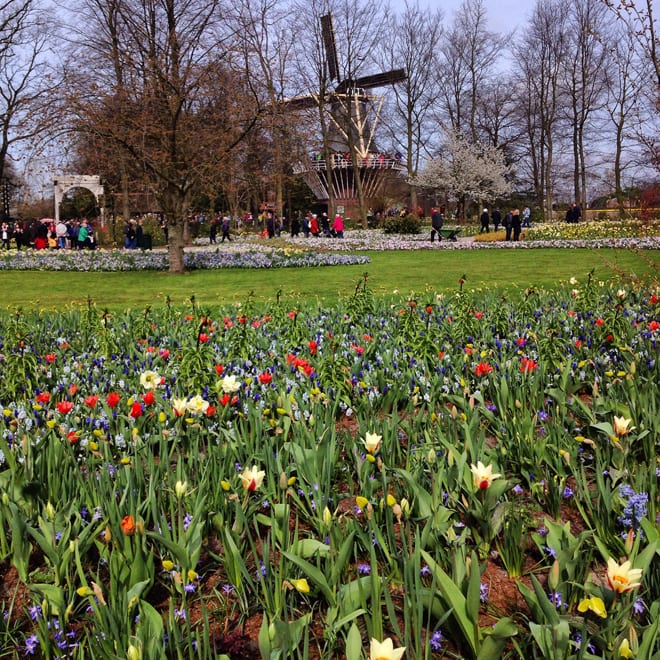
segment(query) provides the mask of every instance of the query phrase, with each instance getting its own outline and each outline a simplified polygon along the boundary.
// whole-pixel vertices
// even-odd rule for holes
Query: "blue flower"
[[[39,646],[39,640],[37,636],[33,634],[26,639],[25,653],[29,655],[34,655],[37,650]]]
[[[437,629],[433,634],[429,641],[429,645],[433,651],[440,651],[442,647],[443,636],[441,631]]]

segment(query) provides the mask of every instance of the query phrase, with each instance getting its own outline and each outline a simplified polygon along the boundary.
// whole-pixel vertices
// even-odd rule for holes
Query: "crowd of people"
[[[506,241],[519,241],[522,228],[527,228],[531,227],[531,211],[529,207],[525,207],[522,212],[517,208],[509,209],[503,216],[499,206],[489,213],[488,208],[484,208],[480,216],[480,233],[490,233],[490,223],[492,222],[495,231],[497,232],[501,226],[504,228]]]
[[[2,248],[7,250],[14,246],[19,250],[30,247],[37,250],[52,249],[96,249],[96,234],[91,223],[87,218],[79,220],[58,221],[52,220],[35,221],[29,224],[17,222],[3,222],[1,227],[2,243]]]

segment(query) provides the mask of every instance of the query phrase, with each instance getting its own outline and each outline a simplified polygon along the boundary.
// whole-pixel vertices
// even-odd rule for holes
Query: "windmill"
[[[333,187],[335,200],[351,210],[356,204],[356,168],[365,198],[374,198],[379,195],[386,180],[392,171],[402,171],[406,168],[397,159],[380,152],[374,142],[374,131],[378,121],[384,97],[366,91],[401,82],[407,78],[406,70],[400,69],[358,77],[341,78],[332,13],[320,17],[321,28],[328,78],[337,85],[323,100],[312,94],[288,99],[285,103],[288,110],[300,110],[316,107],[323,102],[328,106],[327,110],[330,121],[328,144],[331,155],[330,162],[317,156],[298,164],[293,171],[302,176],[321,203],[329,200],[329,186]]]

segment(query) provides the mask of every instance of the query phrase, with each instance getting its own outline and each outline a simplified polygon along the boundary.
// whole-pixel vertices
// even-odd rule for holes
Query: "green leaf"
[[[305,559],[307,559],[316,555],[319,556],[324,557],[328,555],[330,551],[330,546],[316,539],[309,538],[301,540],[291,546],[291,552]]]
[[[478,644],[478,640],[475,636],[475,631],[468,613],[466,600],[459,588],[454,583],[448,574],[444,572],[440,566],[435,562],[428,552],[421,550],[422,557],[433,573],[436,581],[439,587],[439,595],[453,611],[453,615],[471,648],[475,654]]]
[[[346,656],[346,660],[361,660],[362,656],[362,639],[357,625],[353,623],[350,628],[346,640],[346,647],[345,652]]]

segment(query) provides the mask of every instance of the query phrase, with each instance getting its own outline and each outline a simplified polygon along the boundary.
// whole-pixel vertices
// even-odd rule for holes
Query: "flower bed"
[[[167,252],[162,250],[154,251],[101,250],[89,251],[68,251],[60,250],[44,251],[26,250],[0,255],[0,270],[42,270],[65,271],[103,271],[107,272],[126,271],[167,270],[168,266]],[[245,268],[258,268],[311,267],[331,265],[369,264],[369,257],[294,249],[282,250],[247,242],[233,249],[190,249],[185,254],[185,264],[187,269]]]
[[[208,312],[196,308],[135,311],[115,316],[95,311],[0,316],[0,553],[3,608],[0,648],[19,657],[187,657],[396,658],[452,657],[649,658],[659,651],[660,596],[657,444],[660,431],[660,293],[656,290],[616,290],[588,280],[560,290],[531,292],[516,301],[464,290],[423,300],[374,301],[364,280],[353,297],[330,309],[245,306]]]

